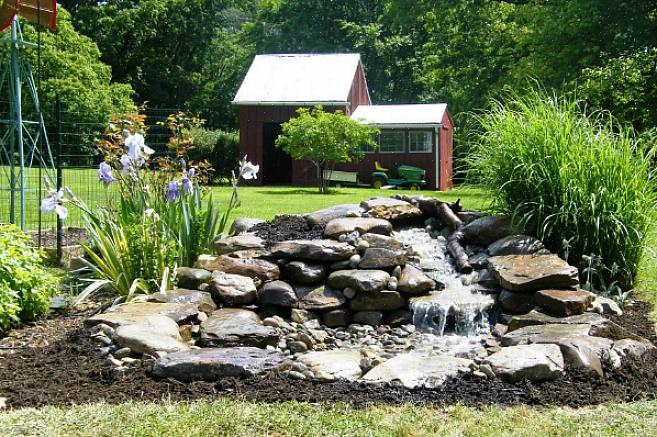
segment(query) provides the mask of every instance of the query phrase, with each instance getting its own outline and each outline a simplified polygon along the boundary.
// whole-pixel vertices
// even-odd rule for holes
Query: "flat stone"
[[[337,289],[352,288],[360,292],[373,292],[385,289],[391,276],[384,271],[378,270],[338,270],[329,275],[327,282],[329,286]]]
[[[509,290],[519,292],[527,292],[550,288],[556,289],[576,287],[579,283],[577,268],[571,266],[556,255],[515,255],[492,257],[488,261],[492,272],[498,279],[502,287]]]
[[[367,211],[370,216],[393,221],[404,221],[416,219],[422,216],[422,210],[408,202],[399,199],[384,197],[371,199],[361,202],[361,206]]]
[[[501,339],[502,346],[513,346],[537,343],[557,343],[563,339],[575,336],[589,335],[591,329],[591,325],[585,324],[547,324],[543,325],[538,325],[526,326],[506,333]]]
[[[349,325],[351,319],[349,310],[344,309],[338,309],[334,310],[328,311],[322,314],[323,324],[329,328],[342,327]]]
[[[517,293],[506,290],[502,290],[498,297],[498,303],[505,312],[509,314],[524,314],[534,308],[535,304],[533,295],[525,293]]]
[[[134,353],[149,354],[155,356],[162,352],[169,353],[189,350],[189,345],[183,342],[177,337],[171,336],[145,329],[143,325],[126,325],[117,327],[113,340],[120,346],[131,349]]]
[[[430,357],[415,353],[407,353],[398,355],[375,367],[362,377],[363,381],[390,383],[394,381],[400,381],[403,386],[410,389],[420,387],[435,388],[443,384],[448,378],[457,376],[459,372],[469,371],[469,367],[473,362],[468,359],[446,356],[440,356]]]
[[[257,278],[263,281],[269,281],[278,279],[280,275],[279,267],[274,263],[261,259],[245,259],[235,258],[224,255],[217,256],[207,255],[200,255],[196,266],[213,271],[221,271],[225,273],[234,274],[245,276],[252,278]]]
[[[381,290],[379,291],[364,293],[358,293],[349,303],[350,309],[354,311],[389,311],[407,307],[407,302],[397,291]]]
[[[265,241],[261,238],[253,234],[244,234],[236,236],[220,239],[214,241],[214,247],[218,255],[232,254],[231,253],[240,251],[261,250],[265,250]]]
[[[484,360],[484,363],[489,365],[495,374],[502,379],[509,382],[517,382],[523,380],[538,381],[555,379],[563,375],[564,361],[560,348],[552,344],[534,344],[529,345],[514,346],[502,348],[499,352],[494,353]]]
[[[307,310],[320,311],[330,310],[339,308],[346,304],[347,299],[341,291],[329,287],[329,286],[320,285],[318,286],[296,286],[295,289],[296,294],[299,300],[299,308]]]
[[[476,254],[469,257],[468,261],[471,266],[474,270],[482,270],[488,268],[488,261],[490,257],[486,252],[480,252]]]
[[[211,272],[207,270],[202,269],[198,269],[186,267],[179,267],[176,272],[177,283],[179,287],[186,289],[190,289],[194,290],[198,288],[201,284],[210,282],[211,278]]]
[[[288,308],[292,308],[297,306],[298,300],[297,296],[291,285],[283,281],[278,280],[266,283],[257,291],[257,300],[260,305],[273,305]]]
[[[105,324],[113,328],[117,328],[120,326],[137,325],[142,326],[144,330],[159,333],[167,336],[176,338],[179,334],[179,326],[172,318],[159,314],[143,314],[121,313],[101,313],[93,316],[85,321],[85,324],[90,325]]]
[[[346,217],[351,214],[356,213],[360,214],[365,210],[356,204],[340,204],[313,212],[306,215],[306,219],[311,226],[324,225],[335,219]]]
[[[184,324],[188,322],[196,320],[200,312],[197,304],[187,303],[167,303],[145,302],[137,302],[133,303],[128,303],[112,306],[105,313],[114,313],[140,315],[152,315],[159,314],[169,317],[179,324]]]
[[[654,349],[654,346],[636,340],[630,339],[621,339],[613,342],[612,350],[616,353],[623,358],[632,358],[637,359],[641,357],[650,349]]]
[[[469,244],[481,246],[486,246],[502,238],[510,235],[514,233],[510,218],[503,216],[485,216],[472,221],[465,225],[462,229],[465,241]]]
[[[264,223],[264,220],[253,218],[239,218],[234,220],[229,231],[229,235],[239,235],[251,231],[254,226],[261,223]]]
[[[402,270],[398,285],[398,290],[409,295],[418,295],[429,291],[435,289],[436,283],[419,269],[408,265]]]
[[[333,376],[338,379],[345,379],[350,381],[357,380],[362,374],[360,366],[361,356],[360,352],[349,350],[332,350],[330,351],[317,351],[307,353],[299,357],[298,361],[307,366],[311,371],[316,372],[320,371]]]
[[[526,314],[512,317],[508,324],[509,332],[526,326],[552,324],[587,324],[591,325],[595,324],[599,324],[605,321],[604,317],[596,313],[584,313],[580,315],[576,315],[567,317],[556,317],[545,314],[535,309]]]
[[[324,281],[327,274],[324,265],[316,263],[309,263],[301,261],[291,261],[284,266],[283,269],[284,276],[294,283],[310,285],[311,284],[318,284]]]
[[[609,360],[611,350],[613,342],[605,338],[579,335],[561,339],[555,343],[560,349],[564,358],[565,363],[568,368],[586,369],[600,376],[604,376],[602,363]]]
[[[268,345],[275,346],[278,342],[279,337],[276,329],[268,326],[264,326],[261,320],[256,313],[245,309],[229,308],[225,308],[213,312],[211,316],[201,324],[200,331],[200,344],[206,347],[215,347],[246,346],[264,347]]]
[[[271,248],[272,255],[276,257],[289,258],[297,258],[314,261],[329,262],[333,262],[347,260],[356,253],[356,249],[352,246],[346,243],[332,240],[290,240],[274,244]]]
[[[157,360],[153,368],[153,374],[159,378],[173,378],[182,382],[203,381],[214,381],[229,377],[249,377],[277,369],[286,359],[280,351],[262,349],[251,347],[235,347],[233,348],[218,348],[200,349],[169,354]]]
[[[618,303],[612,299],[602,296],[596,295],[594,300],[591,304],[587,310],[588,311],[594,312],[605,315],[616,315],[620,316],[624,314]]]
[[[318,320],[319,316],[315,313],[304,309],[291,309],[291,320],[296,323],[303,323],[314,320]]]
[[[594,295],[588,291],[582,290],[547,289],[536,292],[535,297],[536,304],[540,306],[550,315],[563,317],[568,316],[582,314],[594,299]]]
[[[253,303],[256,298],[256,287],[253,278],[236,274],[225,273],[221,271],[215,271],[209,288],[210,292],[218,299],[230,305],[247,305]]]
[[[533,254],[537,253],[546,254],[550,253],[545,248],[543,242],[531,236],[523,235],[509,235],[498,240],[490,244],[487,249],[488,254],[491,256],[522,255]]]
[[[364,325],[377,326],[381,324],[383,320],[384,314],[379,311],[360,311],[354,313],[352,317],[353,323],[358,324]]]
[[[358,265],[359,268],[364,269],[381,269],[392,268],[396,266],[403,266],[407,263],[407,258],[404,252],[400,251],[395,251],[383,248],[367,248],[365,251]]]
[[[371,233],[366,233],[361,235],[360,239],[365,241],[368,243],[370,248],[385,248],[391,250],[401,250],[405,247],[400,241],[393,237],[379,234]]]
[[[199,311],[209,314],[210,313],[217,309],[217,307],[210,294],[211,293],[195,290],[178,288],[164,292],[154,293],[148,296],[148,300],[163,303],[188,304],[196,305]]]
[[[336,238],[344,234],[348,234],[357,230],[360,234],[370,233],[388,235],[392,232],[392,224],[388,221],[383,219],[367,217],[345,217],[331,220],[326,226],[324,232],[324,236],[330,238]]]

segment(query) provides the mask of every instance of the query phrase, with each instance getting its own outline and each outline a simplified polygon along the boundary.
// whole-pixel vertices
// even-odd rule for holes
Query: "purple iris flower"
[[[179,198],[180,196],[180,192],[178,186],[178,182],[176,181],[171,181],[168,185],[166,196],[168,202],[172,202]]]
[[[97,173],[100,181],[104,184],[108,185],[116,180],[115,179],[112,174],[112,167],[105,162],[101,162]]]
[[[193,185],[191,180],[195,175],[195,169],[191,168],[192,169],[186,170],[183,172],[183,176],[181,182],[182,187],[183,187],[188,194],[193,190]]]

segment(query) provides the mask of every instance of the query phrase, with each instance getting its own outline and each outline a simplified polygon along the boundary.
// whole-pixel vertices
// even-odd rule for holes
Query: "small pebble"
[[[358,268],[359,263],[360,265],[361,260],[361,256],[357,254],[355,254],[350,257],[349,262],[350,267],[354,269]]]
[[[114,358],[121,360],[122,359],[130,356],[132,352],[130,348],[126,347],[119,349],[113,353]]]
[[[356,295],[356,291],[352,288],[348,287],[343,290],[343,294],[346,298],[351,299],[353,299]]]
[[[204,321],[208,319],[209,316],[205,313],[203,312],[199,312],[197,316],[197,319],[199,323],[203,323]]]
[[[305,375],[303,373],[296,371],[288,371],[284,374],[288,377],[292,379],[299,380],[303,380],[307,379]]]
[[[277,328],[281,327],[280,326],[280,324],[278,320],[272,317],[268,317],[263,320],[263,325],[272,327]]]

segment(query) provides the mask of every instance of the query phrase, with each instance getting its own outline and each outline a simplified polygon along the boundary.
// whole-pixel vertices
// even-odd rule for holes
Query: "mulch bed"
[[[491,405],[562,405],[575,407],[612,401],[623,402],[657,398],[657,352],[652,351],[639,360],[627,362],[622,369],[608,372],[603,380],[580,372],[569,372],[560,380],[541,383],[522,382],[514,384],[479,379],[471,375],[451,379],[438,390],[415,389],[411,390],[393,386],[376,387],[355,383],[338,383],[324,384],[308,381],[292,381],[278,377],[240,379],[229,378],[216,382],[199,382],[186,384],[171,380],[156,381],[150,377],[150,368],[146,365],[120,380],[113,380],[109,366],[103,360],[92,356],[93,345],[83,327],[83,321],[90,313],[53,317],[12,332],[8,337],[0,341],[0,397],[8,397],[8,405],[14,408],[50,405],[67,405],[101,401],[116,403],[132,400],[139,401],[213,399],[226,396],[261,402],[301,401],[316,402],[343,402],[358,406],[367,403],[461,404],[470,406]],[[616,322],[656,343],[653,326],[648,317],[650,305],[638,302],[627,309],[624,316],[615,318]]]
[[[302,239],[311,240],[322,239],[325,226],[319,225],[311,226],[302,216],[294,215],[277,215],[275,219],[269,222],[265,222],[255,225],[251,230],[259,237],[265,240],[267,247],[276,242],[289,240]]]

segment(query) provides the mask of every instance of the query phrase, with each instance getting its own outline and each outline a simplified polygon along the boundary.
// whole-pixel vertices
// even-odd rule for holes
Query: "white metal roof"
[[[360,60],[360,54],[279,54],[275,55],[260,55],[256,56],[244,79],[233,101],[236,104],[270,105],[281,104],[347,104],[348,97]]]
[[[447,104],[406,104],[404,105],[361,105],[356,108],[351,117],[364,123],[380,126],[396,126],[437,125],[441,124],[447,107]]]

